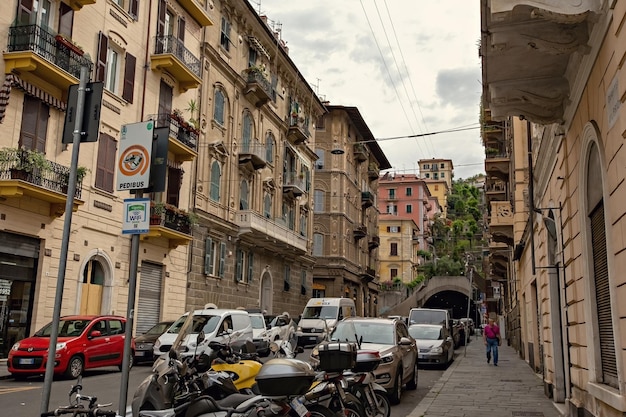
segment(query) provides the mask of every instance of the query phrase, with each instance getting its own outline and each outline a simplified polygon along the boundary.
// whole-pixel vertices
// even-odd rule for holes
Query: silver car
[[[409,327],[408,332],[416,341],[418,349],[418,363],[424,365],[441,365],[446,366],[453,360],[454,354],[453,342],[451,337],[445,337],[443,325],[436,324],[414,324]]]

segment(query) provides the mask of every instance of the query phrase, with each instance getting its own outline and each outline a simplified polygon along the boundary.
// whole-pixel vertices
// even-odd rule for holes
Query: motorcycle
[[[248,353],[240,351],[236,353],[230,344],[213,341],[208,343],[212,352],[209,356],[210,366],[210,370],[224,372],[228,374],[232,380],[236,388],[243,393],[252,393],[252,390],[256,383],[255,379],[263,364],[261,362],[256,352]],[[201,361],[206,359],[202,358]]]
[[[391,405],[386,391],[382,386],[375,382],[375,378],[373,371],[377,368],[381,361],[380,355],[378,351],[370,351],[358,349],[357,354],[356,367],[343,373],[348,383],[348,392],[352,393],[360,400],[363,405],[366,417],[389,417],[391,412]]]

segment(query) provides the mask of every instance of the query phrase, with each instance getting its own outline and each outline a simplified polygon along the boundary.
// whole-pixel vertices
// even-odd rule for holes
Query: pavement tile
[[[407,417],[505,417],[529,415],[536,417],[559,417],[563,416],[550,399],[545,396],[541,377],[535,374],[525,361],[521,359],[513,348],[500,345],[498,366],[487,365],[484,346],[481,336],[475,336],[468,346],[457,349],[455,360],[444,373],[442,377]]]

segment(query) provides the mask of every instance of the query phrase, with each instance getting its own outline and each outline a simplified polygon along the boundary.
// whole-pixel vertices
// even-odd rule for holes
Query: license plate
[[[291,405],[293,409],[297,412],[300,417],[305,417],[309,415],[309,411],[308,410],[303,404],[301,398],[297,397],[291,401]]]
[[[420,354],[418,355],[418,359],[425,359],[426,355]]]
[[[135,354],[137,356],[144,356],[146,352],[144,351],[136,351]]]
[[[34,364],[34,358],[20,358],[19,360],[19,364],[24,365],[30,365]]]

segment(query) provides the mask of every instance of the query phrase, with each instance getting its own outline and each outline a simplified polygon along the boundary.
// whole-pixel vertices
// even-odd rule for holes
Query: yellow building
[[[423,240],[423,236],[414,220],[410,218],[388,214],[381,214],[379,220],[379,232],[381,243],[379,250],[380,266],[380,277],[381,282],[393,281],[399,279],[404,283],[409,283],[415,280],[418,275],[419,260],[418,252],[421,240]]]

